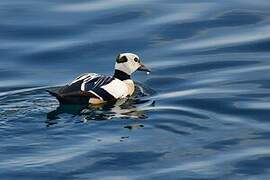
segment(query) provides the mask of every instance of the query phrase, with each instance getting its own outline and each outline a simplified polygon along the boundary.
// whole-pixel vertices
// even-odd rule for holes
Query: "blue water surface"
[[[74,179],[78,180],[93,179],[117,180],[132,179],[183,179],[187,180],[216,179],[269,179],[270,175],[270,52],[270,2],[266,0],[225,0],[221,1],[205,0],[77,0],[1,0],[0,5],[0,164],[0,179],[7,180],[19,179],[30,180]],[[137,84],[136,96],[126,102],[104,107],[94,107],[84,108],[77,106],[59,107],[57,100],[49,95],[45,90],[56,88],[63,85],[82,73],[93,72],[104,74],[112,74],[116,56],[122,52],[133,52],[139,54],[145,64],[154,71],[149,75],[137,72],[133,77]]]

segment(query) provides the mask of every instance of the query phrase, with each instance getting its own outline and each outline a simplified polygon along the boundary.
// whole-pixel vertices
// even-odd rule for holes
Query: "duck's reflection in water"
[[[52,111],[47,114],[47,119],[46,123],[48,127],[52,125],[57,124],[57,120],[60,119],[59,115],[64,114],[69,114],[75,116],[81,116],[81,122],[85,122],[93,120],[97,121],[114,119],[118,118],[131,119],[146,119],[147,117],[146,113],[142,110],[144,108],[142,107],[150,106],[154,106],[155,102],[153,101],[148,100],[130,99],[123,99],[119,100],[114,103],[108,103],[97,105],[88,105],[90,106],[84,105],[62,105],[58,106],[55,110]]]

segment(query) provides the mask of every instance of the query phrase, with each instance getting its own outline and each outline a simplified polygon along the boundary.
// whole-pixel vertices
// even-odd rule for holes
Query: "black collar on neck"
[[[116,69],[114,75],[114,77],[118,79],[123,81],[124,80],[130,79],[130,75],[129,75],[126,73],[122,71]]]

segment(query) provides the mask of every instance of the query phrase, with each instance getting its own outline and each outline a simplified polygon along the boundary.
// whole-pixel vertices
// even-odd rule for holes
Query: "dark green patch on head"
[[[123,63],[128,61],[127,57],[125,56],[120,57],[122,56],[120,55],[119,54],[116,60],[117,63]]]

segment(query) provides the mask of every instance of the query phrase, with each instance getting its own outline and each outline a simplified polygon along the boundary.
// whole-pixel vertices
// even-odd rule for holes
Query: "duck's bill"
[[[150,73],[152,71],[149,69],[144,65],[142,63],[141,65],[138,69],[138,71],[144,71]]]

